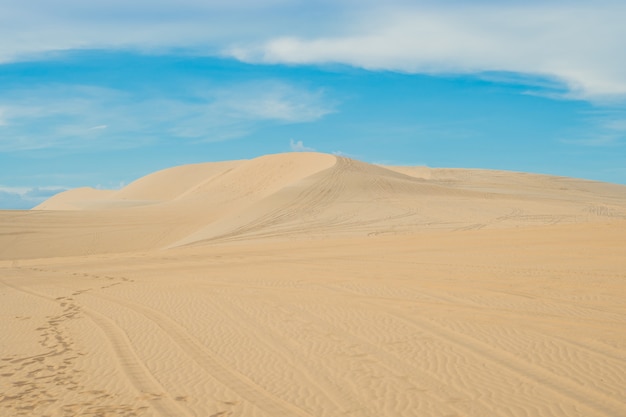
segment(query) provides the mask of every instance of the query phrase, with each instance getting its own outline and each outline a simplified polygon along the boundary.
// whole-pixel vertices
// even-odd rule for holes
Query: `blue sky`
[[[230,2],[189,0],[121,1],[35,0],[31,2],[0,0],[0,208],[29,208],[58,191],[79,186],[117,188],[155,170],[186,163],[251,158],[268,153],[308,150],[341,154],[376,163],[500,169],[564,175],[626,184],[626,54],[624,50],[626,6],[625,2],[527,1],[362,1],[234,0]]]

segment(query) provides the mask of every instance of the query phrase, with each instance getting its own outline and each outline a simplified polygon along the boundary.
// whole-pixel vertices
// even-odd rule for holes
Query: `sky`
[[[28,209],[62,190],[85,186],[115,190],[153,171],[181,164],[251,158],[271,153],[306,151],[333,153],[373,163],[509,170],[567,176],[626,184],[626,24],[626,1],[569,1],[351,0],[123,0],[30,0],[0,0],[0,209]]]

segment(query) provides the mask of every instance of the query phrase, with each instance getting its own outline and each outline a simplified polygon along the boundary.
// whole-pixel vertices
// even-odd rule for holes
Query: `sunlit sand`
[[[289,153],[246,160],[181,166],[151,174],[115,192],[85,188],[63,192],[30,211],[0,211],[0,416],[326,416],[330,417],[463,416],[626,416],[626,186],[559,177],[499,171],[379,166],[325,154]]]

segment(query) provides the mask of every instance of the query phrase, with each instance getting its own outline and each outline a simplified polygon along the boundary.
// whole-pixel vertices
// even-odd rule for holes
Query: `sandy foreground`
[[[32,211],[0,211],[0,416],[379,416],[626,416],[626,187],[568,178],[495,171],[376,166],[329,155],[306,153],[273,155],[251,160],[183,166],[151,174],[118,191],[79,189],[59,194]]]

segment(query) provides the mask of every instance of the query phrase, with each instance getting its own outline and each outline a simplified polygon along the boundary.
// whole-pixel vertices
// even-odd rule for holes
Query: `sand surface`
[[[626,187],[568,178],[498,171],[376,166],[322,153],[275,154],[251,160],[191,165],[156,172],[117,191],[78,189],[55,196],[32,211],[0,211],[0,416],[379,416],[626,416]]]

